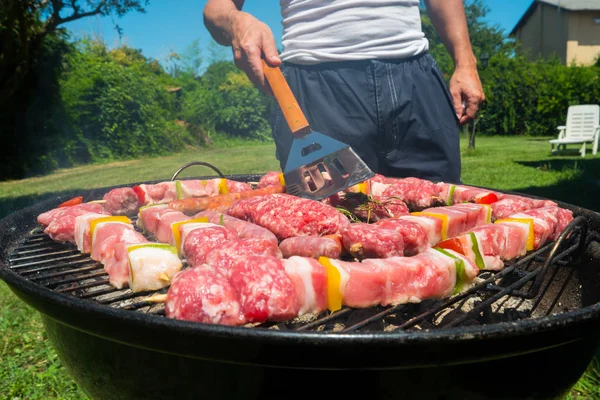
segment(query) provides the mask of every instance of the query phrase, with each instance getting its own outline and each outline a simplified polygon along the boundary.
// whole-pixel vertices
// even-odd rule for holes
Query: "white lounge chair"
[[[570,106],[568,110],[566,126],[558,126],[559,134],[557,139],[550,140],[552,154],[562,148],[566,150],[566,145],[573,144],[581,144],[580,155],[585,157],[587,143],[592,143],[592,151],[593,155],[597,155],[598,146],[598,142],[600,134],[600,105],[579,105],[575,106]],[[554,145],[557,145],[557,150],[554,149]]]

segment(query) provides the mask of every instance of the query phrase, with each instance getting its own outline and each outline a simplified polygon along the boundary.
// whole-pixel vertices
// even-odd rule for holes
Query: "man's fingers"
[[[262,38],[262,50],[265,56],[265,60],[270,66],[274,67],[278,67],[281,63],[276,46],[275,40],[273,35],[263,31]]]
[[[250,76],[249,76],[252,81],[258,84],[259,87],[265,87],[265,78],[263,70],[261,58],[262,54],[260,47],[257,45],[249,45],[245,50],[245,54],[248,64]]]
[[[479,108],[479,103],[472,100],[467,100],[466,104],[465,113],[468,117],[472,119],[475,118]]]
[[[451,91],[452,98],[455,111],[458,119],[461,119],[464,113],[463,102],[462,98],[461,93],[460,91]]]

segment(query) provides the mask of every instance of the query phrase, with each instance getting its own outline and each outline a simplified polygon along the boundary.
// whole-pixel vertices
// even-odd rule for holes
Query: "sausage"
[[[251,197],[277,193],[282,193],[286,190],[281,186],[272,186],[268,187],[234,193],[230,193],[207,197],[181,199],[169,202],[169,207],[187,214],[197,213],[204,210],[209,210],[224,211],[239,200]]]
[[[343,248],[340,235],[329,235],[320,237],[310,236],[293,237],[285,239],[280,243],[279,247],[284,258],[288,258],[293,256],[308,257],[316,259],[322,256],[336,259],[341,257]]]

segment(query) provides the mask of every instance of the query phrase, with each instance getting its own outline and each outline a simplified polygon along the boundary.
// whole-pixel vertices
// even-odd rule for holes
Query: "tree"
[[[45,38],[56,33],[64,24],[72,21],[96,15],[114,15],[121,16],[132,10],[140,12],[145,12],[143,6],[147,4],[149,0],[87,0],[83,1],[73,0],[4,0],[0,9],[0,32],[2,32],[3,56],[0,60],[0,105],[4,104],[19,88],[39,56]]]
[[[189,74],[193,77],[196,78],[200,75],[201,69],[203,63],[202,50],[200,46],[200,42],[198,38],[193,40],[191,44],[187,46],[181,54],[180,57],[183,71]]]
[[[143,12],[148,0],[1,0],[0,5],[0,122],[0,140],[6,145],[0,146],[0,179],[21,178],[29,174],[48,170],[56,166],[49,154],[61,146],[58,130],[64,137],[66,128],[60,117],[64,114],[58,93],[58,80],[63,66],[62,59],[70,50],[64,23],[95,15],[110,15],[121,16],[130,11]]]
[[[69,117],[80,141],[83,145],[80,153],[84,158],[77,161],[96,161],[110,159],[119,159],[166,153],[182,149],[184,145],[190,143],[188,134],[174,123],[174,100],[155,73],[152,61],[147,59],[137,50],[124,46],[108,51],[104,42],[84,40],[77,44],[77,50],[68,57],[68,66],[61,83],[61,94]]]
[[[475,56],[479,59],[482,53],[486,53],[491,55],[502,54],[512,54],[513,50],[513,45],[512,41],[508,39],[502,30],[498,25],[491,26],[484,20],[489,11],[489,7],[485,6],[482,0],[473,0],[465,4],[465,11],[470,40],[472,45]],[[426,9],[422,8],[421,17],[422,27],[426,37],[429,41],[430,52],[436,60],[445,76],[448,80],[453,70],[453,65],[452,60],[439,35],[435,29]]]

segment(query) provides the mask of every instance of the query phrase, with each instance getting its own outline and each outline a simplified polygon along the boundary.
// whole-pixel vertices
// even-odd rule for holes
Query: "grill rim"
[[[13,272],[4,261],[17,241],[38,225],[35,217],[42,212],[58,205],[71,195],[67,194],[40,202],[12,213],[0,221],[0,242],[3,246],[0,261],[0,276],[19,297],[41,313],[68,325],[96,336],[105,337],[96,330],[89,330],[70,321],[65,316],[67,310],[137,326],[141,329],[153,327],[189,334],[225,339],[234,337],[243,340],[253,340],[261,342],[317,346],[344,343],[367,345],[391,344],[395,346],[414,344],[431,344],[439,342],[469,342],[486,339],[508,339],[520,336],[551,332],[569,326],[590,323],[597,323],[600,318],[600,303],[559,314],[529,319],[472,326],[460,326],[438,330],[412,331],[397,330],[390,332],[339,332],[283,331],[259,328],[234,327],[176,320],[154,315],[113,308],[67,294],[56,292],[35,283]],[[589,220],[595,220],[595,225],[600,225],[600,213],[564,202],[553,200],[563,207],[568,208],[578,215],[583,215]],[[131,183],[77,192],[87,201],[97,199],[113,188],[135,185]],[[229,179],[249,181],[256,180],[263,174],[224,175]],[[544,198],[516,192],[480,187],[486,189],[538,199]],[[218,176],[200,176],[193,179],[210,179]],[[150,183],[163,181],[162,180],[139,182]],[[26,224],[22,223],[21,219],[27,219]],[[55,307],[63,312],[55,312]],[[138,347],[140,343],[130,343]],[[109,334],[107,339],[114,340]]]

